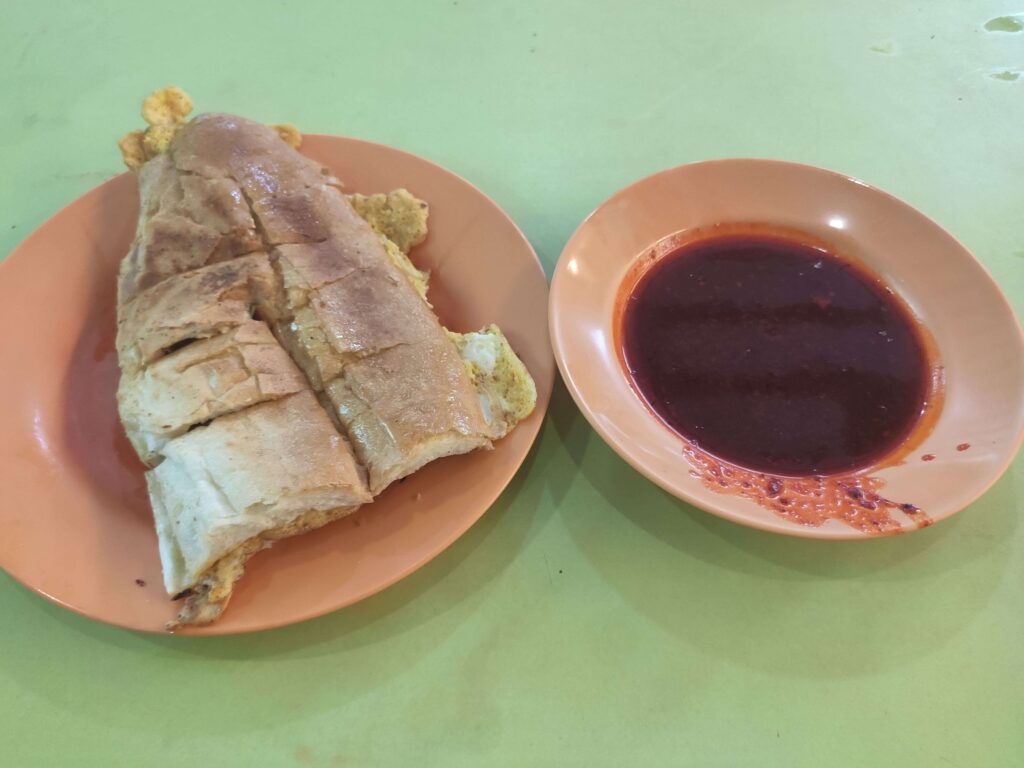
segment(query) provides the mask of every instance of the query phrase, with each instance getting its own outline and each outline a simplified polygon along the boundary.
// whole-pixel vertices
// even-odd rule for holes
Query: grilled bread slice
[[[302,135],[224,114],[203,115],[185,123],[187,96],[172,88],[147,99],[149,129],[121,141],[127,163],[139,172],[141,205],[136,239],[119,272],[118,352],[123,374],[118,397],[123,424],[141,458],[153,468],[146,473],[168,594],[186,598],[174,626],[206,623],[221,615],[247,559],[278,539],[315,529],[368,502],[391,483],[437,458],[488,447],[531,411],[537,396],[528,372],[495,326],[467,335],[445,330],[426,301],[427,275],[412,264],[407,251],[426,237],[427,205],[404,190],[369,197],[343,194],[338,178],[294,149]]]

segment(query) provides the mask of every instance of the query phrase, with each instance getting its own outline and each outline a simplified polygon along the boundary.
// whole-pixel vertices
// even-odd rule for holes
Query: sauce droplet
[[[984,27],[986,31],[993,32],[1016,33],[1020,32],[1024,29],[1024,25],[1018,16],[1003,16],[991,19],[985,23]]]
[[[885,481],[878,477],[861,474],[800,477],[774,477],[761,472],[732,465],[707,453],[688,440],[683,444],[683,453],[693,468],[690,474],[695,474],[707,488],[719,493],[739,496],[750,500],[789,522],[809,527],[818,527],[831,520],[837,520],[868,535],[893,535],[907,530],[901,520],[889,513],[900,512],[917,528],[925,528],[934,521],[915,504],[895,502],[880,494]]]
[[[921,458],[922,461],[933,461],[936,457],[932,454],[924,454]]]
[[[965,443],[958,444],[956,447],[957,451],[958,451],[962,452],[967,450],[971,447],[970,444],[965,442]]]

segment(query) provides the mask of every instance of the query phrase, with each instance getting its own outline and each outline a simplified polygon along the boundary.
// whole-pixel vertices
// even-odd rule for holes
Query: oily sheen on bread
[[[147,476],[167,594],[186,600],[173,626],[212,622],[224,609],[249,557],[281,538],[313,530],[368,502],[392,483],[437,458],[488,447],[532,411],[537,392],[527,371],[496,326],[465,335],[443,329],[426,299],[427,275],[411,263],[406,252],[426,236],[427,205],[404,190],[369,196],[342,194],[340,182],[327,170],[294,149],[302,135],[219,113],[184,120],[192,104],[175,88],[152,95],[143,111],[150,128],[121,140],[126,162],[139,177],[140,213],[135,240],[119,272],[117,347],[122,375],[117,397],[123,425],[141,459],[150,467]]]

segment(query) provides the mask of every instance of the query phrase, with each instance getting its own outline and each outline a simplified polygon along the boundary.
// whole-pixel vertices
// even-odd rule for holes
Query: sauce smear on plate
[[[779,475],[802,476],[829,475],[869,466],[898,447],[909,435],[926,406],[932,374],[923,341],[907,308],[880,280],[818,245],[758,232],[722,235],[688,243],[658,259],[641,275],[622,307],[621,339],[623,359],[639,393],[667,425],[705,451],[741,467]]]

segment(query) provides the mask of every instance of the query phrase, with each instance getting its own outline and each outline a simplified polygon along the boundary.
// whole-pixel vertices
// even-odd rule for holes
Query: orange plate
[[[14,578],[69,609],[104,622],[145,631],[159,631],[176,610],[163,591],[157,547],[141,466],[122,431],[114,405],[119,372],[114,351],[116,270],[133,237],[138,207],[134,175],[123,174],[97,187],[55,215],[27,239],[0,266],[0,327],[6,329],[0,360],[0,401],[4,424],[0,436],[0,563]],[[415,263],[431,270],[430,298],[444,325],[463,332],[496,321],[537,380],[538,404],[535,413],[492,450],[438,461],[388,491],[361,511],[318,532],[285,541],[253,559],[223,618],[196,634],[230,634],[281,626],[320,615],[370,596],[422,566],[456,540],[489,508],[520,467],[537,435],[549,400],[554,371],[546,324],[547,285],[543,269],[525,237],[495,203],[465,180],[430,162],[399,150],[355,139],[306,134],[301,151],[333,169],[351,191],[378,192],[404,186],[431,204],[430,235],[412,254]]]
[[[1024,437],[1024,337],[1010,307],[983,267],[949,234],[914,208],[856,179],[809,166],[769,160],[729,159],[684,165],[650,176],[615,194],[588,217],[566,245],[552,279],[549,319],[555,356],[569,390],[592,426],[617,453],[652,481],[674,495],[726,519],[773,532],[826,539],[859,539],[870,535],[831,519],[817,528],[788,521],[751,500],[714,491],[690,473],[681,438],[654,417],[631,386],[615,348],[614,314],[619,288],[641,257],[668,236],[729,223],[757,223],[799,230],[831,244],[839,254],[861,261],[901,295],[934,339],[945,379],[945,402],[920,444],[902,458],[893,457],[863,471],[884,481],[884,496],[919,506],[934,522],[950,516],[982,495],[1006,469]],[[917,530],[912,521],[903,519],[901,531]]]

